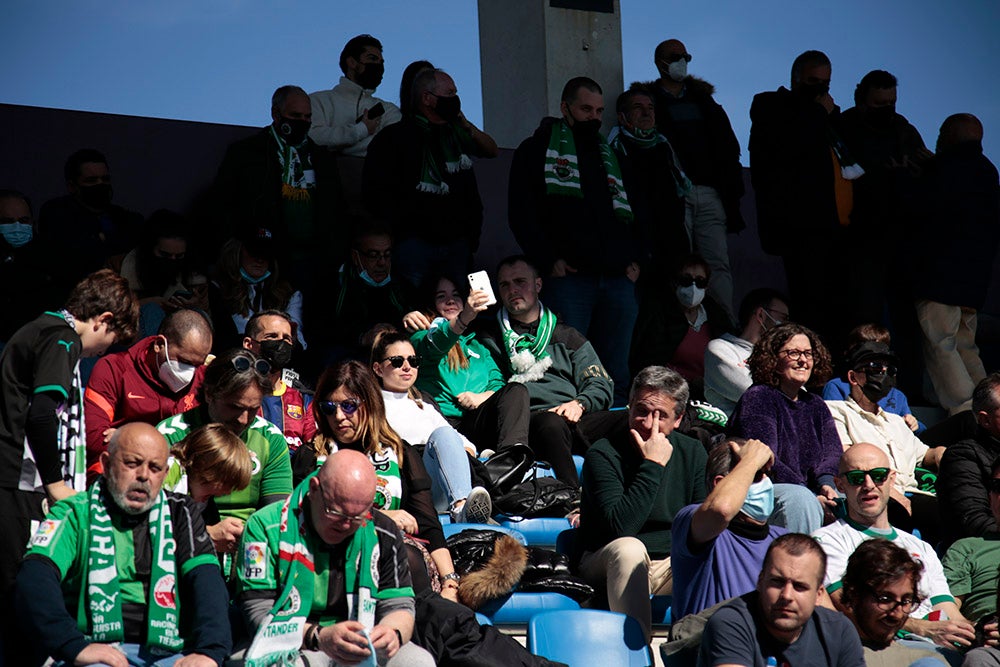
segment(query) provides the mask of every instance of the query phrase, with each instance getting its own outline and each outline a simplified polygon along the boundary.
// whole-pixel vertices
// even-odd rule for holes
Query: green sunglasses
[[[841,476],[846,479],[849,484],[853,486],[859,486],[863,484],[866,477],[870,476],[872,480],[876,485],[880,485],[885,482],[891,472],[890,468],[884,467],[880,467],[867,470],[853,470],[844,472]]]

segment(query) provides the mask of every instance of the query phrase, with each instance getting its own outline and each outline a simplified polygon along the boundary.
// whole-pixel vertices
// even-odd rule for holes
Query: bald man
[[[131,422],[117,429],[100,457],[105,473],[90,489],[55,504],[31,540],[30,547],[17,577],[15,603],[26,650],[23,665],[44,657],[79,665],[100,664],[116,667],[146,665],[184,651],[173,667],[211,667],[219,664],[232,649],[227,613],[228,595],[201,514],[203,506],[187,497],[162,491],[169,452],[167,442],[152,425]]]
[[[207,319],[198,310],[182,309],[168,315],[163,321],[157,334],[140,340],[127,350],[105,356],[98,361],[90,377],[84,397],[88,460],[93,473],[100,474],[99,459],[116,427],[124,423],[143,422],[155,425],[168,417],[195,407],[198,403],[196,396],[201,384],[206,359],[212,347],[212,329]]]
[[[907,632],[931,639],[943,647],[954,648],[953,643],[968,647],[975,636],[974,626],[963,617],[948,587],[942,565],[932,546],[908,533],[893,528],[889,523],[887,506],[896,475],[886,454],[874,444],[858,443],[848,448],[841,457],[836,485],[846,497],[847,517],[816,531],[813,535],[827,554],[828,562],[824,585],[834,604],[841,608],[842,582],[849,557],[862,542],[877,537],[885,538],[905,549],[914,558],[922,562],[924,567],[918,586],[922,604],[910,614],[903,628]],[[936,621],[923,618],[934,610],[942,612],[949,620]]]
[[[308,666],[353,665],[368,659],[374,649],[378,666],[419,667],[435,665],[429,653],[409,642],[414,628],[415,602],[402,536],[392,520],[372,508],[376,487],[376,474],[368,457],[356,451],[342,450],[330,455],[322,467],[296,487],[288,503],[270,505],[254,514],[247,523],[237,563],[237,602],[255,639],[243,658],[256,664],[272,664],[282,656],[301,651]],[[318,609],[316,599],[326,600]]]

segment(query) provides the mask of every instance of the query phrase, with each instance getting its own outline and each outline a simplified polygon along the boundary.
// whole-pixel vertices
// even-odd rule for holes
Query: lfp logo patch
[[[265,566],[266,544],[262,542],[248,542],[244,548],[244,577],[248,580],[261,580],[265,579]]]
[[[39,526],[31,540],[31,546],[38,546],[43,547],[48,545],[57,531],[61,521],[57,520],[44,520]]]

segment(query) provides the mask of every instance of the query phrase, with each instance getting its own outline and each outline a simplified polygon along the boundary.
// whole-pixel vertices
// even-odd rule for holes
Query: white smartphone
[[[497,304],[497,301],[487,272],[483,270],[468,275],[469,284],[471,289],[485,292],[488,296],[487,306]]]

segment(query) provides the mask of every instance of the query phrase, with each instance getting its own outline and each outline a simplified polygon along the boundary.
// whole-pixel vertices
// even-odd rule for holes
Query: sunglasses
[[[847,471],[841,475],[851,486],[861,486],[865,481],[866,477],[870,476],[873,482],[877,485],[883,484],[887,479],[891,471],[888,467],[879,467],[868,470],[855,470]]]
[[[692,59],[692,55],[688,53],[684,53],[682,54],[671,54],[662,59],[669,64],[682,60],[690,63]]]
[[[335,416],[338,408],[342,411],[344,415],[349,417],[355,414],[361,406],[361,400],[350,398],[340,402],[330,401],[322,401],[318,402],[318,406],[321,413],[327,416]]]
[[[249,371],[252,368],[260,374],[265,376],[269,375],[272,369],[271,365],[266,359],[260,359],[254,360],[247,356],[243,355],[237,355],[231,361],[232,365],[237,372],[242,373]]]
[[[419,355],[411,355],[407,356],[397,355],[387,357],[382,360],[384,362],[388,362],[395,368],[401,368],[405,360],[411,367],[416,368],[420,366],[422,359]]]
[[[701,276],[695,276],[688,274],[684,274],[677,277],[676,281],[679,286],[686,287],[690,286],[693,284],[700,288],[705,288],[708,284],[708,278]]]
[[[895,377],[898,371],[897,367],[877,361],[869,361],[854,369],[857,372],[873,375],[879,375],[884,374],[890,377]]]

